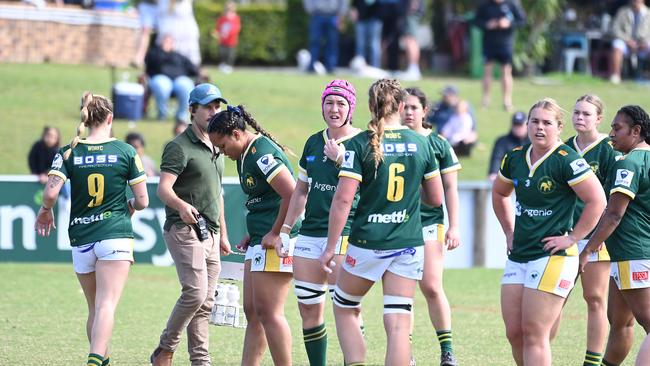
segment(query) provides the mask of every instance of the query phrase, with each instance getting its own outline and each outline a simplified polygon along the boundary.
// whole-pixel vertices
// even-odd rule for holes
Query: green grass
[[[0,365],[82,365],[88,350],[84,327],[87,310],[83,296],[70,264],[24,264],[2,263],[0,269],[0,294]],[[445,275],[445,286],[452,308],[454,339],[454,347],[461,365],[511,365],[510,351],[500,314],[499,293],[500,270],[488,269],[446,270]],[[157,267],[137,264],[133,268],[117,313],[112,346],[112,357],[117,365],[145,365],[180,291],[175,271],[172,267]],[[553,343],[553,365],[581,365],[585,346],[586,310],[580,289],[576,289],[571,296],[565,309],[559,334]],[[363,301],[369,364],[382,365],[385,351],[385,338],[382,322],[382,301],[380,286],[376,285]],[[434,365],[439,356],[439,347],[427,315],[426,305],[422,296],[418,291],[415,304],[416,314],[414,337],[414,351],[419,365]],[[211,326],[210,347],[214,365],[239,365],[244,330]],[[300,319],[297,310],[295,297],[292,292],[287,300],[286,313],[293,335],[293,356],[295,365],[308,365],[301,338]],[[329,362],[333,365],[341,365],[342,361],[331,313],[331,304],[328,299],[326,318],[329,336]],[[175,365],[189,365],[185,336],[175,357]],[[644,331],[637,327],[634,347],[625,365],[632,365]],[[272,365],[267,351],[262,365]]]
[[[110,69],[94,66],[2,64],[0,68],[0,83],[5,87],[0,90],[0,134],[4,143],[0,145],[0,174],[28,174],[27,155],[32,143],[39,138],[43,125],[52,125],[61,128],[64,144],[72,138],[78,121],[79,98],[84,89],[100,94],[110,95]],[[320,97],[322,89],[331,77],[308,76],[272,69],[243,69],[229,75],[220,74],[213,68],[207,68],[211,80],[219,86],[227,99],[232,103],[247,105],[257,120],[270,132],[299,155],[307,136],[324,127],[320,110]],[[616,86],[601,80],[577,75],[569,77],[557,73],[544,79],[545,83],[530,79],[515,79],[514,102],[517,108],[527,111],[534,102],[544,97],[553,97],[569,112],[578,96],[587,93],[597,94],[605,101],[606,111],[601,130],[606,131],[613,114],[622,105],[634,103],[650,109],[647,97],[648,87],[632,83],[625,83]],[[494,139],[508,130],[510,117],[500,106],[501,91],[497,82],[494,87],[492,108],[478,109],[480,98],[480,82],[472,79],[442,76],[430,76],[419,82],[403,84],[420,86],[431,99],[437,99],[443,86],[454,83],[476,109],[480,141],[471,158],[461,160],[464,166],[460,180],[477,180],[485,178],[489,156]],[[147,140],[147,153],[158,163],[163,144],[171,138],[172,121],[143,120],[137,123],[133,129],[144,133]],[[364,126],[369,119],[367,107],[367,89],[373,80],[350,78],[357,90],[358,102],[354,120],[357,126]],[[118,121],[113,129],[116,138],[123,138],[132,128],[123,121]],[[569,115],[563,137],[569,137],[572,132]],[[227,175],[234,176],[236,172],[234,163],[227,165]],[[131,69],[131,79],[136,76]],[[292,158],[294,165],[298,159]]]

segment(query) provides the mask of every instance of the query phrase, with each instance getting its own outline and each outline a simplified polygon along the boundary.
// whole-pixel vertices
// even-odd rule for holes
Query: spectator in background
[[[406,15],[401,40],[406,50],[407,61],[408,63],[407,68],[405,71],[398,74],[399,79],[407,81],[416,81],[421,79],[422,75],[419,67],[420,55],[420,46],[417,40],[417,34],[421,18],[423,17],[425,10],[425,5],[423,0],[408,0],[408,6],[406,10]]]
[[[404,26],[408,0],[376,0],[379,4],[379,10],[382,21],[382,47],[386,55],[387,63],[387,69],[391,71],[395,71],[399,70],[399,56],[400,52],[399,41]]]
[[[501,64],[501,77],[503,92],[503,106],[508,111],[513,110],[512,97],[512,65],[514,38],[514,29],[525,23],[524,13],[514,0],[487,0],[478,7],[475,17],[475,23],[483,32],[483,53],[484,59],[482,107],[488,107],[490,100],[490,92],[493,70],[493,65],[495,61]]]
[[[498,138],[495,143],[493,148],[489,166],[488,176],[490,181],[494,181],[498,173],[500,167],[501,161],[506,153],[519,146],[522,146],[529,142],[526,125],[527,117],[526,112],[518,111],[513,114],[509,133]]]
[[[469,109],[469,104],[465,101],[460,100],[457,104],[453,113],[445,125],[440,131],[441,135],[446,138],[453,148],[457,156],[469,156],[474,145],[477,140],[477,134],[473,127],[473,119]]]
[[[135,132],[130,132],[125,138],[125,142],[132,146],[134,148],[142,163],[145,173],[147,177],[159,176],[160,174],[156,167],[156,166],[152,159],[144,153],[145,141],[143,135],[139,133]]]
[[[619,84],[621,80],[621,72],[624,56],[634,55],[633,60],[638,61],[638,56],[647,59],[650,54],[650,12],[643,0],[630,0],[629,6],[625,6],[619,9],[612,24],[612,34],[615,39],[612,43],[612,64],[613,72],[610,78],[611,83]]]
[[[160,45],[164,36],[170,36],[174,39],[175,51],[188,58],[198,68],[201,64],[201,59],[199,43],[199,28],[193,13],[193,0],[158,0],[158,35],[155,43]]]
[[[381,68],[381,44],[382,22],[379,16],[378,0],[353,0],[350,16],[355,25],[355,39],[356,45],[355,52],[355,56],[363,59],[365,65],[369,65],[376,68]]]
[[[440,133],[449,120],[456,112],[456,108],[459,103],[464,100],[460,97],[458,88],[452,85],[446,85],[441,93],[442,95],[442,99],[431,107],[432,112],[427,116],[427,122],[433,126]],[[476,130],[476,121],[470,104],[465,101],[467,103],[472,120],[472,129]]]
[[[198,68],[187,58],[174,50],[174,40],[171,35],[165,35],[162,39],[160,46],[150,49],[145,59],[146,73],[149,77],[149,87],[156,100],[158,112],[157,118],[161,120],[166,118],[168,114],[167,106],[172,93],[176,96],[178,103],[178,108],[175,116],[177,120],[187,121],[189,116],[188,107],[189,94],[194,87],[194,81],[191,79],[198,76]]]
[[[236,56],[236,50],[238,42],[238,38],[241,28],[240,16],[236,12],[236,4],[232,1],[228,1],[224,7],[224,13],[216,20],[215,29],[212,35],[219,40],[219,55],[221,62],[218,68],[225,73],[230,73],[232,72]]]
[[[144,62],[144,59],[150,44],[152,32],[157,28],[157,15],[158,9],[157,4],[157,0],[140,0],[137,6],[140,23],[140,33],[136,54],[132,62],[132,66],[138,68],[142,66]]]
[[[333,73],[338,63],[338,47],[339,31],[343,26],[345,18],[344,17],[348,10],[348,0],[303,0],[305,10],[310,17],[309,24],[309,49],[311,56],[309,71],[315,72],[314,65],[320,58],[321,52],[321,44],[324,39],[325,42],[323,49],[323,63],[327,73]]]
[[[179,135],[185,131],[186,128],[187,130],[188,124],[186,121],[178,120],[177,120],[174,125],[173,132],[174,137]]]
[[[60,133],[58,129],[54,127],[47,126],[43,128],[41,139],[35,142],[32,146],[28,156],[28,162],[31,174],[36,175],[41,184],[45,184],[48,178],[47,175],[50,169],[54,157],[58,151],[60,144]]]

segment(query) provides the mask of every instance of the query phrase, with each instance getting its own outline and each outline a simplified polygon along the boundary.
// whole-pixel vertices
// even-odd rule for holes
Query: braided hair
[[[105,122],[108,117],[113,114],[113,106],[111,101],[106,97],[99,95],[93,95],[90,91],[85,91],[82,97],[81,103],[80,122],[76,130],[76,136],[71,140],[70,147],[64,154],[64,159],[67,160],[81,139],[81,135],[85,134],[85,128],[88,127],[90,128],[98,126]]]
[[[617,115],[621,114],[626,116],[630,127],[639,126],[641,130],[640,135],[646,143],[650,144],[650,118],[646,112],[640,106],[636,105],[628,105],[623,107],[618,110]]]
[[[257,132],[271,140],[284,151],[295,155],[292,151],[278,142],[276,138],[266,131],[261,126],[244,107],[242,104],[235,107],[229,105],[226,110],[220,112],[215,115],[209,120],[208,129],[207,128],[208,133],[217,133],[223,135],[231,135],[235,129],[245,131],[247,125]]]
[[[399,113],[399,106],[405,99],[406,95],[399,82],[394,79],[380,79],[370,86],[369,93],[369,107],[372,117],[368,124],[368,128],[370,132],[369,146],[375,165],[376,170],[383,159],[383,155],[380,145],[384,132],[384,128],[385,118],[395,113]]]

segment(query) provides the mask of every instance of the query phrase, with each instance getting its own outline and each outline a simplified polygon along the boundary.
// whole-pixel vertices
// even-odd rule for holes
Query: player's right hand
[[[242,238],[240,242],[236,247],[240,252],[246,252],[250,244],[250,236],[249,234],[245,234],[243,238]]]
[[[179,214],[181,219],[185,224],[192,225],[197,223],[196,216],[200,214],[199,213],[198,210],[191,205],[186,203],[179,211]]]
[[[334,256],[334,252],[335,251],[326,249],[322,254],[319,259],[319,261],[321,265],[321,269],[325,272],[329,274],[332,273],[332,267],[336,265],[334,261],[333,260]]]

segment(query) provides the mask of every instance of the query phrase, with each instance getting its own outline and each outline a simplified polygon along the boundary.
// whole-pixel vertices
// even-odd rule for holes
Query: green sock
[[[442,353],[447,352],[453,353],[452,342],[452,331],[450,330],[443,330],[441,331],[436,331],[437,337],[440,345],[441,351]]]
[[[327,330],[324,323],[318,326],[310,329],[303,329],[303,337],[310,365],[313,366],[325,366],[327,361],[326,353],[327,349]]]
[[[604,359],[602,359],[601,366],[617,366],[616,364],[612,363],[609,362]]]
[[[102,363],[102,366],[110,366],[110,357],[106,357]]]
[[[587,350],[585,356],[583,364],[583,366],[600,366],[603,354],[599,353],[598,353]]]
[[[103,360],[103,356],[97,354],[91,353],[89,353],[88,357],[87,366],[101,366],[104,359]]]

